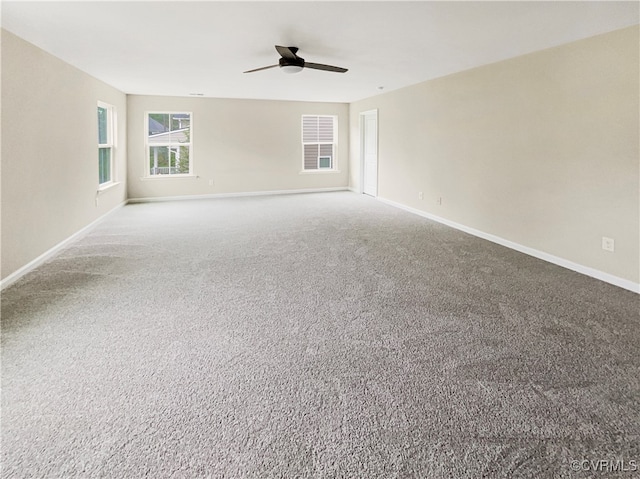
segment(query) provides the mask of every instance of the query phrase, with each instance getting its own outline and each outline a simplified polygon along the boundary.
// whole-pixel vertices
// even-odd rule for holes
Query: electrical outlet
[[[419,192],[418,194],[418,198],[419,200],[423,200],[423,192]]]
[[[437,200],[437,204],[440,205],[442,205],[442,197],[439,197]]]
[[[213,186],[214,185],[214,181],[213,179],[209,179],[209,183],[208,181],[209,186]]]
[[[614,239],[606,237],[602,237],[602,249],[607,251],[614,252],[615,244],[615,243]]]

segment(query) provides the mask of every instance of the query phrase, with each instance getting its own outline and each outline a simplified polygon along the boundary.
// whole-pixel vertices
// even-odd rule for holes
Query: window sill
[[[182,175],[176,174],[174,175],[162,175],[146,176],[139,178],[143,181],[149,180],[153,181],[157,180],[176,179],[197,179],[200,177],[196,175]]]
[[[303,170],[298,173],[300,174],[323,174],[340,173],[340,170],[336,169],[319,169],[315,170]]]
[[[120,182],[108,182],[110,183],[106,183],[99,186],[97,192],[98,195],[103,193],[121,184]]]

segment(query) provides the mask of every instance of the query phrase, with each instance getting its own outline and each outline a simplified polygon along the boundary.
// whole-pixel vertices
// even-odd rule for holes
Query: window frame
[[[115,155],[116,145],[116,110],[114,105],[101,101],[97,101],[96,113],[100,109],[106,110],[107,114],[107,120],[106,124],[107,130],[107,134],[106,143],[100,143],[100,126],[98,120],[98,186],[99,190],[105,189],[116,183]],[[109,150],[109,180],[100,183],[100,150],[104,149]]]
[[[185,178],[194,177],[193,150],[193,111],[171,111],[161,110],[163,111],[154,110],[144,112],[144,150],[145,154],[143,179],[157,179],[180,178]],[[171,147],[188,147],[189,151],[189,173],[151,174],[150,158],[151,152],[150,150],[151,146],[149,142],[149,120],[150,116],[155,114],[162,115],[189,115],[189,143],[172,142],[153,144],[153,146],[162,147],[167,147],[171,156]]]
[[[324,173],[339,172],[338,167],[338,157],[337,153],[338,149],[338,115],[316,114],[303,114],[301,118],[301,133],[302,155],[302,168],[301,173],[312,173],[310,174]],[[319,141],[309,142],[305,142],[304,135],[304,128],[305,118],[309,117],[320,118],[324,117],[332,119],[333,130],[332,134],[333,140],[330,144],[332,145],[331,162],[331,167],[320,167],[321,159],[327,158],[327,155],[321,153],[320,145],[326,145],[330,143]],[[318,152],[316,168],[306,168],[305,155],[305,145],[318,145]]]

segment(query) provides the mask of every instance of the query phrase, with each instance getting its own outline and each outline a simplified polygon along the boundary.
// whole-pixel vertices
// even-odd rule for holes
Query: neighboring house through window
[[[147,133],[146,138],[146,152],[148,160],[147,175],[152,176],[179,175],[189,175],[193,172],[191,153],[192,136],[191,131],[191,113],[169,113],[159,112],[157,113],[147,113],[146,122]]]
[[[98,177],[100,186],[113,182],[113,167],[115,142],[114,139],[114,131],[115,115],[113,106],[102,102],[98,102],[97,109],[98,131]]]
[[[303,165],[303,171],[326,170],[336,170],[336,165],[335,150],[337,134],[337,117],[333,116],[303,115],[302,120]]]

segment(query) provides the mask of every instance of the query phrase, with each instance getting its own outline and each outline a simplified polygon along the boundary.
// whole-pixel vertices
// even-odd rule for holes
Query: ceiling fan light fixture
[[[280,67],[283,72],[290,74],[298,73],[303,70],[303,67],[299,65],[281,65]]]

